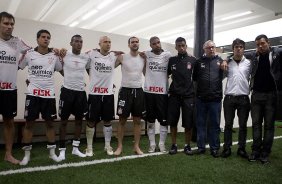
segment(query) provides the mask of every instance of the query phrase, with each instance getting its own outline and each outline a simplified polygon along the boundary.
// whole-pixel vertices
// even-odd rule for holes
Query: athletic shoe
[[[73,147],[72,154],[75,155],[76,155],[83,158],[84,157],[86,157],[86,154],[80,152],[78,148],[77,147]]]
[[[85,155],[89,157],[92,157],[94,155],[93,150],[94,149],[86,149],[86,151]]]
[[[113,149],[111,146],[106,146],[108,147],[104,147],[105,152],[106,150],[107,155],[111,156],[112,155],[114,154]]]
[[[167,152],[165,145],[166,144],[159,144],[159,147],[158,145],[160,152],[165,153]]]
[[[54,154],[55,155],[49,155],[49,159],[50,157],[53,161],[57,162],[61,162],[63,160],[58,159],[60,158],[58,157]]]
[[[218,150],[211,150],[211,154],[214,158],[218,158],[220,155]]]
[[[255,151],[254,150],[248,158],[248,161],[253,162],[254,162],[260,159],[260,154],[257,152]]]
[[[270,163],[269,158],[267,153],[262,153],[260,159],[260,160],[262,164],[266,164]]]
[[[148,148],[148,153],[152,153],[156,152],[156,146],[154,145],[150,145],[149,150]]]
[[[190,145],[186,145],[184,148],[184,152],[185,154],[190,156],[194,154],[193,153],[191,149]]]
[[[244,148],[238,148],[237,153],[237,155],[243,158],[249,159],[248,158],[249,156],[248,155]]]
[[[177,145],[176,144],[172,144],[172,145],[169,151],[169,154],[172,155],[176,154],[178,152]]]
[[[226,158],[230,156],[231,154],[231,149],[229,148],[225,149],[224,149],[221,154],[221,157]],[[238,152],[237,153],[238,155]]]

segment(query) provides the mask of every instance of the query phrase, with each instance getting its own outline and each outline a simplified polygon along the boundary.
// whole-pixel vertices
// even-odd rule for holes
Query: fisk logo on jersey
[[[149,89],[150,92],[162,92],[163,94],[164,90],[163,87],[150,86]]]
[[[16,57],[15,57],[8,55],[7,55],[6,51],[0,51],[0,63],[17,64],[15,62],[16,61]],[[13,62],[11,62],[12,60]]]
[[[94,93],[108,93],[108,88],[102,87],[94,87],[93,89]]]
[[[35,89],[33,89],[33,95],[40,96],[52,96],[50,94],[50,90]]]
[[[166,72],[167,71],[167,67],[165,66],[160,65],[160,63],[156,62],[149,62],[149,69],[153,71],[160,72]]]
[[[106,73],[110,73],[112,71],[112,67],[110,66],[106,66],[105,63],[101,63],[95,62],[95,70],[99,71],[97,72]]]
[[[0,89],[12,89],[12,83],[6,82],[0,82]]]

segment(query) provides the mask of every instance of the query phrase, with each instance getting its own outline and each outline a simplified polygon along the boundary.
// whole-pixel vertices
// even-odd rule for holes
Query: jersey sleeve
[[[24,54],[20,60],[18,67],[21,69],[23,69],[28,65],[29,55],[30,54]]]
[[[18,46],[19,52],[23,54],[27,52],[26,51],[31,49],[31,47],[26,44],[22,39],[19,39],[18,44]]]
[[[55,70],[56,71],[61,71],[63,68],[62,63],[62,59],[56,56]]]

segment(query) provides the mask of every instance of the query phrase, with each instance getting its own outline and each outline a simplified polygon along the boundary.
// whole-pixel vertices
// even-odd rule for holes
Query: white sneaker
[[[49,155],[49,159],[50,157],[53,161],[57,162],[61,162],[62,160],[54,154],[55,155]]]
[[[60,153],[58,157],[61,161],[65,160],[65,148],[64,150],[60,150]]]
[[[148,153],[154,153],[156,150],[156,146],[154,145],[150,145],[149,150],[148,148]]]
[[[23,166],[27,165],[30,160],[30,157],[26,157],[26,155],[21,162],[18,164]]]
[[[104,147],[105,152],[106,150],[107,155],[111,155],[110,156],[114,154],[113,149],[111,146],[106,146],[108,147]]]
[[[86,154],[82,153],[77,149],[73,149],[72,152],[73,155],[76,155],[80,157],[86,157]]]
[[[164,144],[159,144],[159,146],[160,152],[165,153],[167,152],[166,148]]]
[[[85,155],[89,157],[92,157],[94,155],[93,150],[94,149],[86,149],[86,151]]]

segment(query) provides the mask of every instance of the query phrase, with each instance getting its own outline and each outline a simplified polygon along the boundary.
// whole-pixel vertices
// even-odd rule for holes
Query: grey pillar
[[[194,40],[194,56],[198,58],[198,57],[202,56],[204,51],[202,47],[205,41],[209,40],[213,40],[213,29],[214,23],[213,25],[214,15],[214,0],[195,0],[195,21]]]

